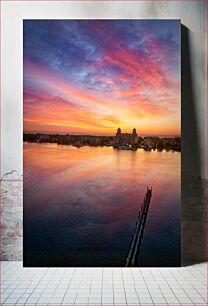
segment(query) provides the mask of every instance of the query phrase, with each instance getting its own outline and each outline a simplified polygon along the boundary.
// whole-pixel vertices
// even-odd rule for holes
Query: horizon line
[[[71,135],[80,136],[84,135],[93,136],[115,136],[116,132],[115,134],[96,134],[86,133],[82,134],[78,133],[79,134],[75,133],[63,132],[59,133],[55,132],[31,132],[23,131],[23,134],[38,134],[55,135],[63,135],[61,136],[67,135]],[[146,133],[137,135],[142,137],[143,136],[157,137],[161,136],[168,137],[166,136],[177,137],[181,137],[181,134],[147,134],[149,133],[145,134]],[[124,132],[130,134],[132,133]]]

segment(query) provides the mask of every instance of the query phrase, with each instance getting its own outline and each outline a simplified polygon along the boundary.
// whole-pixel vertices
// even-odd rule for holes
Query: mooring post
[[[142,204],[137,218],[138,220],[136,223],[136,225],[131,244],[130,248],[126,262],[126,266],[134,266],[135,264],[136,258],[138,251],[138,245],[140,250],[141,241],[143,236],[143,234],[145,225],[148,212],[149,206],[151,200],[152,192],[152,187],[149,189],[147,185],[147,190],[145,195],[143,204]]]

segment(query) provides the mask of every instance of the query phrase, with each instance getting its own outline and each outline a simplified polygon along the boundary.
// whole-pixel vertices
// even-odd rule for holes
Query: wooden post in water
[[[147,216],[151,199],[152,195],[152,188],[148,188],[147,186],[147,190],[144,199],[144,201],[139,212],[134,233],[131,244],[130,248],[126,261],[126,267],[133,266],[135,265],[137,256],[140,249],[142,239],[146,221]]]

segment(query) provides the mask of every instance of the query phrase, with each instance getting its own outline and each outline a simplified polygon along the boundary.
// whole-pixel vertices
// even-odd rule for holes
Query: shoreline
[[[181,151],[172,150],[168,150],[164,149],[162,151],[157,149],[145,149],[140,147],[135,150],[128,150],[123,149],[115,148],[111,145],[105,145],[101,146],[99,145],[95,146],[89,145],[83,145],[78,147],[72,144],[58,144],[55,142],[47,142],[23,141],[23,144],[29,144],[46,145],[55,145],[61,147],[71,147],[69,146],[76,148],[76,149],[80,149],[84,147],[95,148],[112,148],[113,150],[122,151],[130,151],[135,152],[141,150],[147,152],[172,152],[181,153]]]
[[[161,138],[152,136],[143,138],[137,135],[136,130],[131,134],[126,133],[122,134],[120,131],[114,136],[103,136],[81,135],[73,135],[65,134],[67,135],[54,134],[56,135],[48,134],[23,134],[23,141],[33,142],[40,143],[56,143],[59,145],[72,145],[78,148],[85,146],[100,147],[107,146],[111,146],[115,149],[122,150],[130,150],[135,151],[140,148],[144,149],[146,151],[155,150],[162,151],[164,150],[169,151],[171,150],[181,152],[181,137],[169,138]]]

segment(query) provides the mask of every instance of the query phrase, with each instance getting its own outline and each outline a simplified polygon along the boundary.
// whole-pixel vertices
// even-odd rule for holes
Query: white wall
[[[200,162],[198,166],[198,174],[203,178],[207,178],[205,162],[205,150],[207,141],[207,131],[206,118],[207,114],[205,48],[206,48],[205,21],[206,1],[30,1],[3,1],[2,6],[2,84],[1,100],[2,104],[1,115],[1,127],[2,135],[1,143],[2,147],[1,164],[1,176],[6,173],[15,170],[21,175],[23,171],[22,166],[22,106],[23,102],[22,93],[22,46],[23,42],[22,35],[22,20],[33,18],[42,19],[46,18],[50,19],[97,18],[133,18],[152,19],[156,18],[171,19],[169,18],[179,19],[188,28],[189,36],[192,82],[193,84],[194,109],[198,141],[198,149],[200,156]],[[192,165],[192,160],[188,163],[187,168]],[[190,118],[190,125],[192,125],[192,118]],[[186,102],[188,112],[188,101]],[[189,151],[187,155],[188,159]]]

